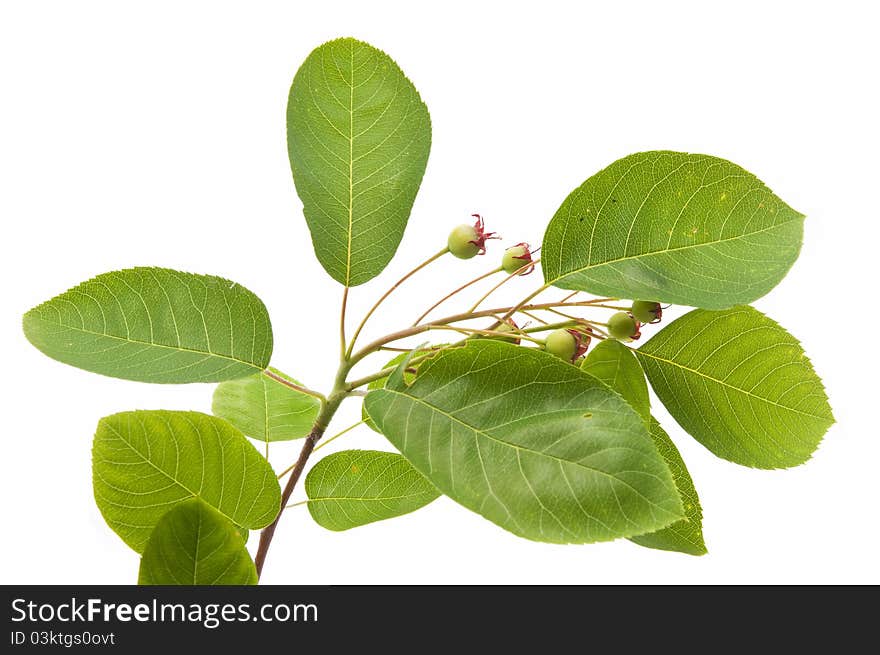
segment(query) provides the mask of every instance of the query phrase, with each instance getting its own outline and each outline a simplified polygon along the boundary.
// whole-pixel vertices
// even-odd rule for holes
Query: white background
[[[655,407],[689,465],[704,507],[708,556],[698,558],[643,549],[624,541],[590,546],[553,546],[519,540],[445,498],[412,515],[340,533],[324,531],[301,506],[284,514],[263,578],[268,583],[726,583],[878,582],[878,439],[876,357],[878,228],[878,22],[871,3],[452,3],[304,3],[50,2],[4,3],[0,18],[0,216],[2,220],[2,308],[3,420],[0,438],[0,583],[129,583],[135,581],[139,558],[106,527],[92,500],[90,441],[98,417],[131,408],[209,409],[212,386],[153,386],[96,376],[55,363],[30,347],[21,333],[20,316],[28,308],[95,274],[134,265],[156,265],[226,276],[257,292],[271,311],[276,338],[274,364],[319,389],[329,387],[337,354],[338,287],[317,264],[289,173],[284,120],[289,81],[311,49],[334,36],[355,35],[389,52],[418,87],[433,116],[433,145],[427,173],[398,256],[380,278],[351,292],[351,316],[358,318],[384,288],[444,243],[448,230],[477,210],[510,242],[540,242],[547,221],[570,190],[611,161],[637,150],[668,149],[715,154],[744,165],[807,218],[802,257],[780,287],[755,304],[798,336],[824,379],[838,420],[808,465],[785,471],[755,471],[719,460],[680,430],[660,407]],[[489,257],[439,263],[388,304],[369,329],[373,335],[407,324],[440,292],[495,265],[503,247],[494,241]],[[380,437],[362,429],[328,447],[390,448]],[[299,443],[273,446],[272,461],[281,468],[295,458]],[[536,286],[539,276],[517,280],[507,297],[517,299]],[[351,401],[333,424],[342,428],[357,417],[359,402]]]

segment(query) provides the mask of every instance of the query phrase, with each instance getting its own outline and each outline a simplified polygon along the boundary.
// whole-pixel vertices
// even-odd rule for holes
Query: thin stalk
[[[507,339],[524,339],[539,344],[543,344],[542,340],[537,339],[526,336],[520,331],[514,331],[504,332],[488,329],[483,329],[467,328],[451,326],[433,326],[431,330],[446,330],[453,331],[468,335],[475,335],[495,337],[499,337]]]
[[[592,301],[562,303],[558,302],[525,304],[550,286],[544,285],[527,297],[516,306],[490,309],[476,312],[466,312],[446,317],[390,333],[373,341],[356,352],[349,358],[348,363],[352,367],[370,354],[391,343],[408,337],[417,335],[440,325],[444,325],[503,314],[501,318],[505,320],[520,310],[530,311],[551,309],[557,307],[588,307],[593,305]],[[508,338],[512,333],[507,333]]]
[[[544,310],[569,319],[569,321],[579,324],[585,324],[589,326],[593,336],[599,336],[600,339],[608,336],[606,332],[602,330],[597,326],[601,325],[605,325],[605,324],[573,316],[549,308]]]
[[[577,320],[577,317],[565,313],[557,310],[548,308],[546,311],[553,314],[566,318],[570,320]]]
[[[514,314],[521,308],[528,308],[527,303],[531,300],[550,287],[550,283],[546,283],[527,296],[516,305],[511,308],[502,316],[501,321],[504,322]]]
[[[523,333],[535,333],[554,329],[588,324],[592,331],[592,335],[600,339],[607,338],[607,334],[595,327],[593,322],[582,319],[573,319],[573,320],[551,324],[547,324],[519,330],[515,332],[499,332],[491,330],[482,330],[463,328],[457,328],[450,326],[416,326],[426,330],[432,329],[447,329],[455,331],[492,336],[499,336],[503,338],[517,338],[529,340],[537,344],[543,344],[542,340],[530,338]],[[346,390],[350,393],[354,393],[354,390],[375,380],[387,377],[398,368],[399,363],[371,374],[347,383]],[[431,352],[424,355],[414,357],[409,364],[417,364],[436,353]],[[438,351],[447,348],[456,347],[455,343],[435,349]],[[407,353],[413,350],[398,349]]]
[[[436,253],[407,273],[388,289],[377,301],[370,309],[364,317],[355,331],[347,349],[343,348],[346,358],[350,357],[357,340],[362,330],[370,318],[380,305],[404,282],[412,276],[450,251],[446,247],[444,249]]]
[[[527,311],[520,310],[520,313],[542,324],[547,324],[548,322],[536,314],[531,313]]]
[[[571,327],[574,327],[578,325],[582,325],[585,322],[578,319],[571,320],[548,324],[519,330],[524,333],[533,333]]]
[[[263,375],[287,387],[297,391],[317,398],[323,402],[326,402],[326,397],[321,393],[295,383],[267,369],[263,371]]]
[[[620,311],[630,311],[632,307],[627,307],[610,305],[606,304],[593,303],[589,306]]]
[[[616,298],[607,297],[605,298],[595,298],[588,301],[580,301],[586,304],[593,306],[602,306],[601,303],[616,302],[620,299]],[[568,303],[567,299],[565,302]]]
[[[384,378],[389,376],[399,367],[399,363],[391,366],[389,366],[369,375],[354,380],[347,383],[345,388],[348,393],[352,393],[359,387],[366,385],[375,380]],[[418,356],[412,358],[409,363],[410,366],[417,364],[434,355],[436,353],[433,352]],[[453,346],[444,346],[445,349]],[[505,336],[511,336],[507,332]]]
[[[351,431],[356,428],[365,423],[366,421],[362,420],[353,424],[342,430],[333,436],[321,442],[321,444],[316,447],[313,452],[316,452],[327,445],[335,440]]]
[[[404,353],[409,352],[413,349],[395,347],[385,346],[381,346],[376,350],[383,351],[393,352],[400,353]]]
[[[341,304],[339,332],[340,334],[340,353],[343,360],[346,354],[346,320],[347,304],[349,289],[347,285],[344,288]]]
[[[473,312],[493,293],[512,278],[519,276],[525,271],[530,268],[534,269],[535,265],[540,262],[540,258],[529,262],[510,274],[504,279],[493,287],[485,294],[471,307],[469,311]]]
[[[482,280],[491,276],[501,271],[502,267],[500,266],[473,279],[460,286],[439,300],[426,310],[413,324],[413,326],[417,325],[429,314],[441,304],[463,290]]]

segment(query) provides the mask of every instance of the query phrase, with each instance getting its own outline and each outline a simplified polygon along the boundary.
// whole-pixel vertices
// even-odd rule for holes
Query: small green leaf
[[[339,531],[403,515],[427,505],[440,495],[437,491],[401,454],[385,452],[358,450],[348,450],[332,454],[319,461],[306,476],[305,489],[309,499],[308,508],[314,520],[320,525],[330,530]]]
[[[655,549],[673,551],[699,556],[707,553],[702,531],[702,508],[690,474],[677,448],[657,421],[651,416],[650,421],[650,433],[658,450],[670,469],[683,504],[685,518],[658,531],[629,538],[635,543],[642,546]]]
[[[402,237],[426,166],[431,143],[430,116],[416,89],[388,54],[360,41],[345,37],[325,43],[310,54],[297,73],[291,86],[287,113],[288,149],[294,180],[319,262],[334,279],[347,286],[359,285],[377,276],[394,256]]]
[[[802,240],[803,216],[789,207],[753,175],[729,161],[709,156],[663,151],[636,153],[613,163],[572,192],[553,217],[545,233],[541,253],[545,282],[558,287],[621,298],[642,299],[716,309],[754,301],[776,286],[796,260]]]
[[[534,540],[558,543],[585,543],[630,536],[664,527],[684,516],[671,473],[654,446],[643,421],[629,405],[599,380],[542,351],[494,341],[473,339],[462,347],[446,350],[421,364],[414,380],[408,385],[399,369],[393,373],[384,388],[371,391],[366,398],[367,410],[381,431],[440,492],[513,533]]]
[[[163,268],[134,268],[99,275],[26,312],[23,321],[24,334],[33,345],[49,357],[76,367],[108,376],[145,382],[166,383],[217,382],[247,376],[266,368],[273,348],[272,330],[265,306],[253,293],[233,282],[214,276],[185,273]]]
[[[362,419],[369,428],[377,432],[378,430],[367,412],[365,402],[362,406]],[[379,389],[384,387],[388,379],[388,376],[371,381],[367,386],[367,390]],[[398,365],[410,353],[400,353],[387,362],[382,368],[387,368]],[[411,376],[411,374],[406,375]]]
[[[751,307],[742,306],[722,311],[695,310],[672,322],[641,347],[636,353],[657,395],[680,425],[690,434],[718,456],[743,465],[760,468],[782,468],[801,464],[809,458],[834,420],[822,383],[797,340],[775,322]]]
[[[117,413],[100,420],[93,442],[93,481],[96,503],[109,526],[134,550],[141,553],[154,527],[166,512],[183,501],[198,497],[241,528],[258,529],[267,526],[278,513],[280,506],[280,488],[273,470],[249,441],[234,427],[222,419],[195,412],[154,410]]]
[[[614,339],[606,339],[598,344],[589,352],[581,366],[582,370],[596,377],[620,394],[643,419],[650,426],[650,402],[644,372],[630,349]]]
[[[319,399],[286,386],[262,373],[218,385],[213,395],[212,412],[217,416],[227,420],[249,437],[265,442],[289,440],[304,437],[309,433],[320,409]],[[274,368],[269,368],[273,373],[297,384],[298,382]]]
[[[381,368],[385,369],[397,366],[411,353],[403,351],[391,359]],[[362,404],[362,419],[367,426],[374,431],[379,432],[366,410],[366,404]],[[371,381],[367,386],[368,390],[383,388],[388,380],[388,376]],[[415,378],[415,374],[413,371],[416,366],[408,366],[404,374],[404,379],[408,382]],[[425,350],[416,349],[414,355],[419,357],[427,353]],[[438,344],[430,348],[434,349],[439,348],[449,344]]]
[[[162,516],[149,538],[141,558],[138,585],[254,585],[258,582],[255,566],[235,525],[209,505],[198,498],[193,498],[177,505]]]

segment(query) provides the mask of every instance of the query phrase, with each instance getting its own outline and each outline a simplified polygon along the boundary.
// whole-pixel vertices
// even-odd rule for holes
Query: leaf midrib
[[[369,502],[381,502],[391,500],[399,500],[423,496],[428,496],[436,494],[437,492],[425,491],[416,493],[397,496],[371,497],[358,497],[334,496],[311,498],[307,499],[307,503],[335,501]]]
[[[546,281],[547,285],[552,285],[566,278],[579,273],[583,273],[589,270],[622,262],[662,254],[690,249],[716,245],[722,243],[733,241],[753,236],[779,228],[788,226],[793,220],[797,220],[798,217],[759,230],[723,239],[665,249],[646,252],[635,255],[627,256],[596,263],[577,268]]]
[[[350,75],[349,82],[350,92],[349,97],[350,101],[349,110],[349,198],[348,208],[349,220],[347,239],[346,266],[346,286],[349,286],[351,281],[351,259],[353,232],[353,164],[354,160],[353,151],[354,133],[353,128],[354,106],[354,42],[350,43]]]
[[[184,352],[202,355],[206,355],[245,365],[254,369],[259,372],[265,370],[251,362],[226,355],[206,350],[199,350],[178,346],[174,346],[114,335],[95,331],[58,322],[49,321],[41,316],[32,317],[42,322],[65,329],[71,330],[85,334],[116,340],[128,343],[158,348],[166,349],[178,352]]]
[[[781,409],[789,411],[810,418],[826,422],[831,421],[830,417],[812,414],[780,403],[753,393],[719,379],[706,374],[699,370],[691,368],[675,361],[651,354],[645,351],[639,350],[632,350],[636,355],[648,357],[657,361],[666,363],[689,372],[725,387]]]

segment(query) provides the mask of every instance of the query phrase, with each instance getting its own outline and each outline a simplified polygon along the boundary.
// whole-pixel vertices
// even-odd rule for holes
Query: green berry
[[[471,259],[481,251],[478,245],[479,237],[477,230],[474,226],[466,224],[460,224],[451,231],[448,240],[448,250],[456,257],[462,259]]]
[[[632,303],[631,312],[634,318],[643,323],[652,323],[660,320],[662,316],[662,308],[659,302],[649,301],[637,300]]]
[[[624,312],[618,312],[611,316],[608,322],[608,332],[614,339],[625,340],[635,338],[639,333],[639,323],[630,313]]]
[[[531,262],[531,255],[528,244],[520,243],[509,248],[504,252],[502,260],[502,269],[508,274],[513,274]],[[524,274],[531,271],[527,268],[521,273]]]
[[[576,354],[577,348],[577,339],[566,329],[557,329],[550,333],[546,338],[544,347],[546,351],[566,361],[571,362]]]

